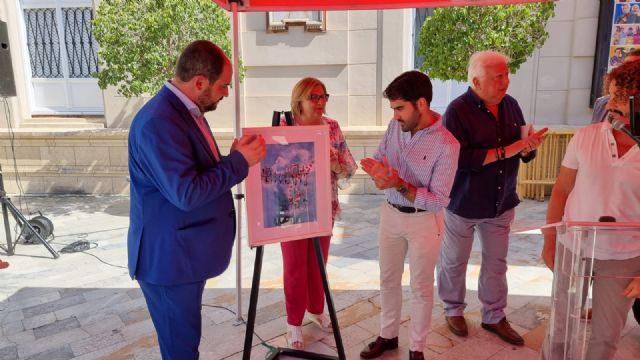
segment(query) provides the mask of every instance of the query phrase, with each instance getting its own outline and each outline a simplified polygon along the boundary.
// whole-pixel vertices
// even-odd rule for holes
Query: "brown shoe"
[[[468,328],[464,316],[445,316],[448,327],[452,333],[458,336],[464,337],[468,336]]]
[[[424,352],[414,351],[410,351],[409,356],[409,360],[425,360],[423,353]]]
[[[516,331],[512,329],[509,323],[505,317],[496,324],[491,324],[481,323],[482,328],[496,334],[503,340],[514,345],[524,345],[524,340]]]
[[[378,336],[376,340],[367,345],[360,353],[360,357],[366,359],[371,359],[376,358],[380,356],[387,350],[396,349],[398,346],[398,337],[390,339],[386,339]]]

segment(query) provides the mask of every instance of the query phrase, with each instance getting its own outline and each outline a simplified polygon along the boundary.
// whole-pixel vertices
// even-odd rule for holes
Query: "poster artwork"
[[[261,177],[264,223],[264,228],[271,228],[294,224],[313,222],[317,221],[316,192],[316,172],[314,156],[314,142],[301,142],[283,145],[279,144],[268,144],[266,157],[261,164]]]
[[[329,128],[326,124],[317,126],[288,126],[243,128],[243,135],[260,135],[265,139],[267,153],[265,159],[250,168],[246,181],[248,244],[252,247],[268,244],[330,235],[333,227],[331,202],[330,155]]]

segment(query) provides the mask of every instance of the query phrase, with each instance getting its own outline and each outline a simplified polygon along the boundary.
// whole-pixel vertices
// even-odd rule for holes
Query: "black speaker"
[[[6,22],[0,20],[0,97],[7,97],[16,96],[16,90],[10,50],[7,26]]]

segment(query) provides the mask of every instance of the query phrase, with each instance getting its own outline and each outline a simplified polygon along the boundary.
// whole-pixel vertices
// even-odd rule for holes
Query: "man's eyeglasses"
[[[309,100],[313,102],[317,102],[321,100],[328,101],[330,96],[329,94],[312,94],[309,96]]]

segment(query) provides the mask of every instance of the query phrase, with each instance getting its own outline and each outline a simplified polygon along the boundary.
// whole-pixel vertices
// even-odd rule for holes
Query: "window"
[[[326,11],[294,11],[290,12],[267,12],[267,28],[268,32],[287,32],[289,26],[304,26],[304,30],[310,32],[322,32],[326,31]]]
[[[24,9],[24,16],[26,28],[27,42],[31,63],[32,76],[36,78],[64,78],[65,74],[70,78],[92,78],[92,73],[98,71],[97,50],[97,45],[91,31],[91,22],[94,14],[89,6],[81,8],[60,8],[61,14],[59,18],[55,8],[32,8]],[[65,51],[66,56],[62,56],[61,51]],[[61,25],[57,19],[61,19]]]

